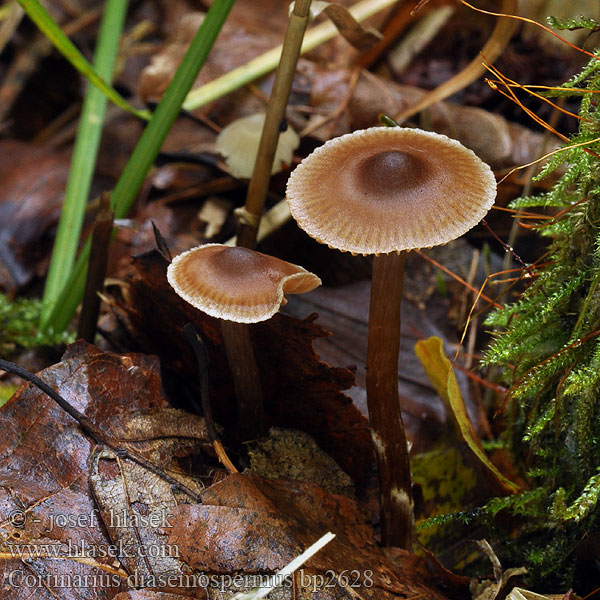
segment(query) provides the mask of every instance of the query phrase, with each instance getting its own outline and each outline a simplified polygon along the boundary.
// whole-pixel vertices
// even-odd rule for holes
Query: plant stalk
[[[406,252],[375,255],[371,287],[366,381],[368,412],[378,467],[381,501],[382,540],[384,545],[411,550],[414,520],[412,490],[408,448],[402,417],[398,389],[398,366],[400,343],[402,286]]]
[[[296,0],[290,17],[268,106],[253,172],[247,194],[245,206],[238,217],[237,245],[251,249],[255,247],[258,230],[268,189],[275,154],[304,35],[309,20],[311,0]],[[247,324],[222,321],[222,331],[227,355],[233,378],[237,401],[238,411],[237,427],[242,439],[255,439],[263,433],[264,412],[262,388],[260,380],[260,373],[256,362],[250,337],[250,330]]]
[[[41,320],[43,324],[52,311],[62,288],[66,283],[75,261],[88,198],[94,172],[106,110],[107,98],[101,90],[94,85],[89,84],[83,105],[59,222],[45,286],[43,298],[44,303]],[[94,66],[98,74],[108,83],[112,80],[120,39],[126,17],[128,2],[121,0],[109,0],[106,4],[98,36],[94,62]]]
[[[309,20],[311,0],[296,0],[289,22],[281,53],[280,61],[277,69],[259,145],[257,156],[248,190],[243,214],[238,227],[237,245],[249,248],[254,248],[270,180],[272,167],[290,92],[306,28]]]
[[[183,108],[188,111],[192,111],[224,96],[257,79],[275,69],[279,62],[282,46],[279,45],[239,67],[191,91],[185,101]],[[329,20],[309,29],[302,44],[301,54],[303,54],[332,39],[339,33],[335,25]],[[349,8],[350,12],[357,21],[361,22],[397,2],[397,0],[361,0]]]
[[[146,176],[159,152],[163,142],[180,112],[182,103],[193,84],[235,0],[214,0],[200,28],[195,36],[178,69],[144,131],[117,183],[111,195],[111,203],[117,219],[126,217]],[[69,324],[83,296],[85,278],[90,252],[90,242],[89,237],[84,245],[55,305],[47,319],[43,320],[41,325],[44,330],[63,331]]]
[[[110,209],[110,195],[105,193],[101,196],[100,211],[96,219],[92,235],[90,255],[90,264],[87,272],[86,281],[81,313],[78,326],[77,337],[83,339],[93,345],[96,332],[101,301],[98,293],[102,291],[106,274],[106,270],[108,262],[109,248],[112,236],[114,212]]]

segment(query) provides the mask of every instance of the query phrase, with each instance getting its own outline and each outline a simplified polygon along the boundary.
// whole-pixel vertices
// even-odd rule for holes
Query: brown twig
[[[113,229],[114,212],[110,208],[110,196],[106,192],[101,198],[100,211],[97,216],[91,240],[90,260],[86,277],[86,283],[77,333],[78,337],[90,343],[94,342],[101,301],[99,294],[103,289],[108,259],[108,252]]]
[[[118,457],[129,459],[150,471],[184,493],[197,503],[201,502],[201,498],[196,493],[181,482],[169,475],[137,452],[122,447],[112,440],[83,414],[66,401],[63,397],[39,377],[11,362],[0,359],[0,369],[10,372],[31,383],[53,400],[78,423],[84,432],[98,444],[103,444],[115,452]]]

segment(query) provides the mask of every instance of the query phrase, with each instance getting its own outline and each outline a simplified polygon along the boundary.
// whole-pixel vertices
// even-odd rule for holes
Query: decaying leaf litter
[[[467,579],[453,578],[433,562],[400,552],[384,552],[375,545],[378,515],[376,483],[368,423],[356,406],[364,408],[364,363],[369,263],[365,258],[342,256],[312,244],[288,224],[264,241],[260,249],[317,271],[328,286],[288,306],[295,317],[280,315],[253,330],[252,336],[262,375],[268,425],[305,431],[318,443],[308,454],[324,452],[337,463],[344,486],[325,492],[304,475],[275,467],[262,475],[227,475],[214,456],[202,419],[185,416],[199,407],[198,364],[180,329],[191,321],[208,348],[210,399],[224,444],[240,470],[251,464],[246,447],[235,438],[235,400],[218,325],[184,305],[168,288],[164,274],[168,262],[155,251],[154,222],[172,255],[198,244],[212,223],[212,241],[226,241],[236,229],[232,209],[242,203],[246,182],[228,176],[226,164],[215,152],[215,132],[240,116],[264,111],[272,79],[268,76],[177,119],[128,223],[122,221],[112,250],[97,348],[77,343],[42,377],[122,447],[131,447],[200,495],[203,504],[196,504],[161,477],[102,447],[94,447],[73,421],[30,385],[22,389],[2,411],[7,434],[3,447],[4,593],[19,599],[36,587],[40,597],[88,598],[99,597],[139,598],[226,597],[245,584],[218,589],[233,573],[245,576],[276,571],[328,529],[338,538],[303,568],[311,584],[273,592],[274,597],[467,597]],[[406,82],[435,86],[461,68],[485,41],[474,49],[461,49],[453,65],[447,43],[437,37],[402,73],[387,51],[369,71],[355,68],[360,55],[339,37],[301,57],[286,116],[303,138],[294,162],[326,139],[376,123],[380,112],[396,117],[426,94]],[[415,473],[424,468],[419,514],[454,511],[480,504],[497,491],[452,428],[451,417],[414,359],[413,341],[437,334],[453,350],[475,294],[416,257],[409,258],[408,286],[400,382],[408,413],[407,428],[415,453],[438,451],[442,438],[458,455],[443,452],[445,469],[466,483],[444,496],[445,477],[416,462]],[[45,271],[60,201],[61,178],[66,176],[74,120],[73,95],[38,113],[45,130],[21,119],[24,105],[36,111],[30,88],[4,86],[1,91],[12,110],[2,156],[6,155],[2,259],[2,290],[11,295],[35,295]],[[415,117],[413,123],[457,138],[477,152],[499,176],[553,148],[554,142],[500,101],[480,82]],[[185,2],[138,5],[130,16],[117,85],[146,100],[157,101],[201,18]],[[267,2],[258,20],[254,4],[237,2],[197,83],[211,81],[281,42],[287,18],[284,7]],[[536,64],[524,62],[522,52],[540,43],[520,30],[497,65],[512,78],[515,63],[538,83],[559,84],[581,64],[563,48],[544,46]],[[92,196],[113,185],[141,129],[138,121],[110,108]],[[470,267],[473,248],[462,242],[434,253],[457,273],[477,288],[486,274],[501,269],[494,253]],[[500,427],[481,406],[482,389],[457,370],[458,383],[476,433],[484,439]],[[73,30],[79,44],[92,39],[99,9],[91,4],[55,14],[64,24],[81,17],[83,24]],[[449,40],[462,25],[491,31],[495,21],[457,8],[448,25]],[[500,189],[499,206],[519,193],[523,181],[517,171]],[[35,60],[24,80],[52,89],[40,66],[56,57]],[[37,34],[30,31],[8,44],[15,57],[25,57]],[[434,534],[430,541],[445,560],[456,560],[450,536],[441,542]],[[273,177],[269,206],[281,199],[288,171]],[[133,527],[108,526],[117,515],[126,523],[143,514],[159,515],[149,528],[140,517]],[[205,592],[189,586],[191,573],[217,577]],[[501,237],[511,222],[492,213],[490,223]],[[495,450],[497,469],[516,482],[516,474]],[[132,26],[144,19],[158,24],[149,35]],[[565,70],[549,77],[546,52]],[[200,205],[216,207],[216,217],[198,217]],[[167,572],[187,577],[169,582],[151,577]],[[276,465],[281,446],[266,446],[268,457]],[[309,586],[325,582],[335,572],[337,580],[317,591]],[[328,363],[353,367],[328,367],[313,350],[313,341]],[[97,204],[91,200],[87,219],[89,231]],[[488,235],[479,229],[469,238],[477,244]],[[64,586],[68,575],[77,575],[80,585]],[[371,23],[386,32],[384,14]],[[66,515],[82,515],[77,523],[62,523]],[[141,548],[152,548],[169,556],[149,556]],[[5,70],[17,63],[12,54],[1,66]],[[73,548],[87,549],[87,555],[73,557]],[[112,547],[121,549],[120,561],[110,556]],[[425,479],[440,481],[433,494]],[[526,257],[537,251],[521,243]],[[475,337],[471,352],[483,346]],[[154,54],[153,65],[141,70]],[[463,542],[462,552],[474,554]]]

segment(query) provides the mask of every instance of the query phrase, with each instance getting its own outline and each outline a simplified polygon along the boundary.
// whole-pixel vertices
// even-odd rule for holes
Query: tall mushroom
[[[167,278],[176,293],[193,306],[206,313],[227,322],[244,323],[254,323],[266,320],[273,316],[286,301],[284,294],[305,293],[317,287],[321,282],[319,278],[301,267],[271,256],[241,247],[233,247],[217,244],[205,244],[176,256],[168,267]],[[246,440],[261,434],[263,413],[259,376],[248,332],[243,337],[238,330],[234,336],[227,336],[227,328],[223,327],[225,347],[232,372],[238,404],[238,427]]]
[[[382,507],[382,537],[384,544],[410,549],[412,545],[413,511],[409,458],[398,393],[398,367],[401,317],[400,312],[405,251],[447,243],[465,233],[479,222],[491,207],[496,196],[496,182],[491,169],[470,150],[446,136],[415,129],[378,127],[354,132],[329,141],[309,155],[292,173],[287,184],[287,197],[292,215],[302,229],[318,241],[331,247],[357,254],[374,254],[370,304],[367,364],[367,404],[378,465]]]

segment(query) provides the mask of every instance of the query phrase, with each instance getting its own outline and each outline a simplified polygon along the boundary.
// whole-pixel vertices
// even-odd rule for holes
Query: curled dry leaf
[[[509,494],[519,492],[519,487],[502,474],[494,464],[488,458],[469,418],[456,378],[453,367],[445,354],[442,340],[435,336],[425,340],[419,340],[415,346],[415,352],[419,358],[431,382],[440,396],[444,401],[462,438],[479,462],[494,489],[500,494]]]
[[[311,4],[311,17],[316,18],[322,11],[329,17],[343,37],[353,46],[361,52],[366,52],[369,50],[382,39],[382,34],[375,29],[370,27],[365,28],[354,18],[347,8],[339,4],[319,1]]]
[[[118,562],[120,537],[107,538],[111,515],[121,515],[123,492],[117,485],[102,487],[111,471],[122,487],[128,485],[129,501],[128,510],[136,509],[142,515],[148,507],[175,504],[173,493],[154,480],[152,503],[145,506],[139,500],[141,483],[149,477],[139,469],[130,469],[129,461],[110,456],[97,471],[103,477],[95,482],[96,498],[91,495],[89,487],[89,464],[94,445],[82,432],[77,423],[52,400],[31,385],[24,385],[0,411],[0,424],[3,434],[0,443],[0,549],[3,559],[3,600],[21,600],[25,594],[40,600],[107,600],[128,587],[127,578],[132,575],[133,561]],[[125,446],[128,440],[159,467],[190,485],[190,479],[174,469],[173,455],[197,451],[205,443],[203,421],[191,418],[173,440],[173,430],[182,420],[182,415],[168,408],[163,395],[157,359],[136,354],[118,355],[103,352],[82,342],[69,346],[61,362],[45,370],[40,376],[97,426],[115,436]],[[136,546],[127,546],[134,556],[142,557],[151,540],[144,531]],[[118,473],[113,467],[118,461],[124,467]],[[189,438],[180,443],[181,431]]]

